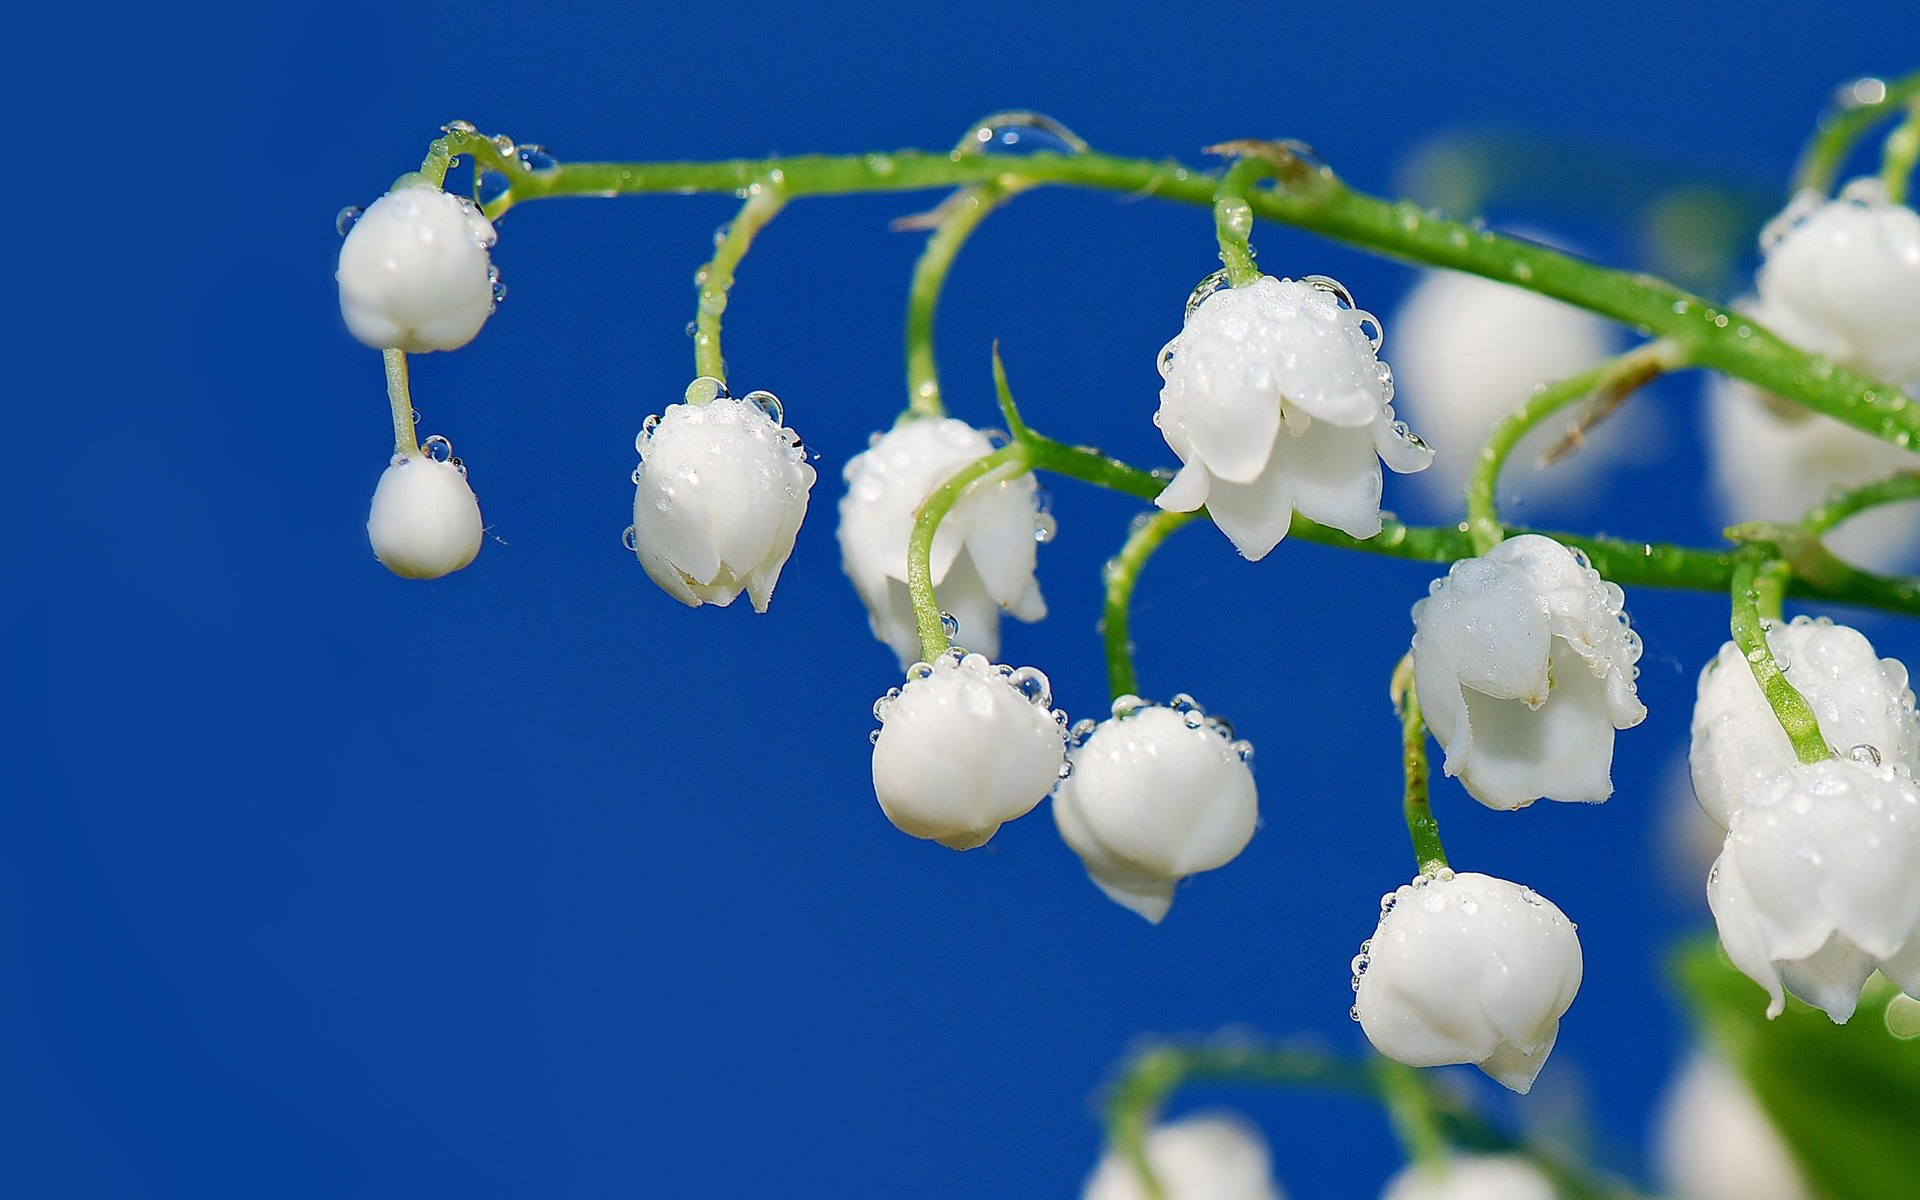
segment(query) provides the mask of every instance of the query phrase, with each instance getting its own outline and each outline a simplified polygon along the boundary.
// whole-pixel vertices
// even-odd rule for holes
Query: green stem
[[[1350,189],[1326,169],[1293,157],[1275,165],[1279,185],[1250,190],[1247,199],[1254,216],[1274,220],[1401,259],[1510,282],[1623,322],[1683,347],[1688,362],[1730,374],[1896,444],[1909,445],[1920,439],[1920,411],[1898,389],[1825,362],[1688,292],[1646,275],[1607,269],[1553,250]],[[1063,184],[1212,206],[1219,177],[1175,162],[1127,158],[1095,152],[1029,155],[899,153],[663,163],[573,163],[536,171],[501,156],[484,137],[457,130],[433,145],[422,173],[450,152],[467,154],[508,179],[508,189],[485,208],[492,217],[526,201],[558,196],[736,191],[767,180],[791,196],[948,189],[990,181]]]
[[[422,453],[418,444],[410,392],[407,362],[404,351],[389,348],[383,351],[386,382],[390,402],[395,443],[394,454],[417,459]]]
[[[934,328],[937,305],[953,263],[963,245],[990,213],[1030,185],[1014,181],[989,180],[954,193],[936,211],[938,220],[915,266],[908,294],[906,325],[906,352],[909,411],[916,416],[937,418],[945,415],[934,351]]]
[[[1213,211],[1219,254],[1230,287],[1244,287],[1256,281],[1261,275],[1250,242],[1254,216],[1245,194],[1259,178],[1271,174],[1274,169],[1273,163],[1255,157],[1241,157],[1222,177],[1216,190]]]
[[[1410,1162],[1428,1166],[1438,1166],[1448,1157],[1448,1144],[1444,1126],[1432,1104],[1432,1092],[1415,1069],[1381,1056],[1374,1064],[1381,1098],[1394,1131]]]
[[[1906,117],[1884,141],[1881,176],[1889,201],[1894,204],[1904,204],[1916,165],[1920,160],[1920,97],[1909,101]]]
[[[1433,875],[1448,868],[1448,860],[1440,836],[1438,823],[1431,809],[1429,791],[1429,767],[1426,750],[1427,733],[1414,685],[1412,655],[1401,658],[1392,677],[1390,693],[1401,722],[1401,738],[1404,784],[1403,812],[1420,875]]]
[[[1476,554],[1484,555],[1506,536],[1497,513],[1497,479],[1514,448],[1541,421],[1574,403],[1593,396],[1600,405],[1612,404],[1661,374],[1682,365],[1685,359],[1676,345],[1663,340],[1647,343],[1596,367],[1543,388],[1495,424],[1480,451],[1465,488],[1467,528]]]
[[[1799,527],[1808,535],[1820,537],[1850,518],[1866,510],[1885,504],[1920,499],[1920,471],[1903,471],[1852,489],[1835,493],[1807,513]]]
[[[729,294],[738,266],[758,233],[787,204],[787,194],[771,179],[749,184],[746,199],[735,218],[717,239],[714,257],[695,275],[699,291],[694,340],[696,375],[725,382],[725,364],[720,342],[721,322],[729,302]]]
[[[908,585],[924,662],[933,662],[949,645],[931,574],[931,549],[940,523],[973,483],[985,481],[994,482],[1014,478],[1029,469],[1024,443],[1014,442],[968,464],[948,479],[924,501],[917,513],[908,548]]]
[[[1770,610],[1777,615],[1779,598],[1784,592],[1786,565],[1772,556],[1771,548],[1758,545],[1745,547],[1737,554],[1730,588],[1732,604],[1731,625],[1732,640],[1744,655],[1755,680],[1803,765],[1825,761],[1833,756],[1807,700],[1788,680],[1774,657],[1766,636],[1767,620],[1762,614]]]
[[[1920,70],[1885,84],[1878,97],[1849,103],[1830,109],[1821,116],[1815,133],[1804,150],[1794,176],[1794,190],[1811,189],[1824,195],[1831,192],[1839,171],[1853,146],[1866,130],[1910,100],[1920,96]]]
[[[1103,573],[1105,592],[1102,626],[1110,694],[1113,698],[1140,693],[1133,663],[1130,635],[1130,603],[1139,576],[1147,561],[1171,533],[1201,515],[1196,512],[1156,512],[1136,518],[1130,533],[1118,554],[1108,560]]]

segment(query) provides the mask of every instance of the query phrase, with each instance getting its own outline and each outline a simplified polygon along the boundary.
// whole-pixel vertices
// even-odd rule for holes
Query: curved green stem
[[[1762,614],[1771,611],[1777,619],[1779,600],[1785,588],[1786,565],[1772,555],[1771,547],[1756,545],[1744,548],[1737,554],[1730,587],[1732,604],[1730,627],[1733,641],[1742,652],[1761,691],[1803,765],[1817,763],[1834,757],[1805,698],[1787,679],[1772,652],[1766,636],[1767,619]]]
[[[1404,785],[1403,811],[1420,875],[1433,875],[1449,866],[1440,836],[1439,827],[1430,805],[1428,760],[1426,750],[1426,729],[1414,685],[1412,656],[1408,653],[1397,665],[1391,681],[1390,694],[1400,719]]]
[[[389,348],[383,351],[386,382],[390,403],[395,442],[394,454],[409,457],[420,457],[422,452],[418,444],[410,392],[406,355],[404,351]]]
[[[720,339],[721,322],[729,301],[729,293],[739,264],[759,231],[787,204],[787,194],[771,179],[750,184],[746,200],[733,220],[718,238],[713,258],[695,275],[699,291],[694,337],[696,374],[725,382],[725,366]]]
[[[924,662],[931,662],[950,645],[936,596],[930,565],[932,545],[940,523],[971,486],[979,482],[994,482],[1014,478],[1028,470],[1025,445],[1016,441],[968,464],[932,492],[917,512],[908,547],[907,580]]]
[[[1261,276],[1250,241],[1254,216],[1245,194],[1259,178],[1271,174],[1274,169],[1272,162],[1248,155],[1237,160],[1221,178],[1215,194],[1213,213],[1220,258],[1230,287],[1244,287],[1256,281]]]
[[[1916,166],[1920,162],[1920,98],[1909,100],[1906,117],[1884,141],[1881,177],[1890,203],[1904,205]]]
[[[1139,576],[1147,561],[1171,533],[1199,516],[1198,512],[1156,512],[1136,518],[1129,535],[1118,554],[1108,560],[1103,573],[1105,588],[1102,627],[1110,695],[1115,698],[1139,692],[1132,656],[1133,647],[1130,638],[1130,602]]]
[[[1398,258],[1511,282],[1674,341],[1692,364],[1723,371],[1898,445],[1920,441],[1920,411],[1896,388],[1814,358],[1746,320],[1659,279],[1597,266],[1562,253],[1350,189],[1328,170],[1297,157],[1275,162],[1277,185],[1251,189],[1246,197],[1253,214]],[[1021,156],[923,153],[801,156],[707,162],[568,163],[537,171],[505,158],[480,135],[456,130],[433,144],[421,173],[428,175],[451,154],[464,153],[507,178],[509,188],[484,208],[491,217],[529,200],[569,195],[736,191],[765,180],[792,196],[947,189],[990,181],[1063,184],[1212,206],[1219,177],[1175,162],[1127,158],[1092,151]]]
[[[937,305],[955,257],[971,235],[995,209],[1031,185],[1017,181],[991,180],[955,192],[934,211],[938,220],[914,268],[908,296],[906,323],[906,352],[909,411],[916,416],[937,418],[945,415],[934,351],[934,328]],[[897,222],[896,228],[916,227]]]
[[[1432,1103],[1433,1094],[1415,1069],[1381,1056],[1374,1064],[1381,1099],[1395,1133],[1410,1161],[1425,1166],[1440,1166],[1448,1156],[1448,1141],[1444,1124]]]
[[[1537,390],[1528,400],[1496,423],[1480,451],[1465,487],[1466,525],[1476,554],[1486,554],[1506,536],[1498,516],[1496,495],[1499,474],[1516,445],[1540,422],[1573,403],[1592,397],[1598,407],[1614,404],[1658,375],[1684,365],[1684,355],[1673,343],[1663,340],[1647,343],[1594,368]]]
[[[1820,537],[1850,518],[1864,511],[1885,504],[1920,499],[1920,471],[1904,471],[1833,495],[1809,511],[1800,523],[1801,530],[1812,537]]]
[[[1812,189],[1824,195],[1831,192],[1839,171],[1851,149],[1867,129],[1920,94],[1920,70],[1884,84],[1878,96],[1862,99],[1857,97],[1822,114],[1815,133],[1803,151],[1794,176],[1794,190]]]

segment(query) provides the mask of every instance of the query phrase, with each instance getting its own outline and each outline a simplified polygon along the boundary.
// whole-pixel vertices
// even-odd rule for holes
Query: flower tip
[[[1111,881],[1090,873],[1093,882],[1110,899],[1154,925],[1162,923],[1172,904],[1175,888],[1173,880]]]

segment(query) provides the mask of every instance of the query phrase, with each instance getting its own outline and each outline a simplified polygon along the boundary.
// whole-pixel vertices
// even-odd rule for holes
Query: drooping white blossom
[[[1425,469],[1433,451],[1394,419],[1392,372],[1377,357],[1377,320],[1352,306],[1338,284],[1316,277],[1300,281],[1264,276],[1242,288],[1219,287],[1190,309],[1183,329],[1160,353],[1163,386],[1155,422],[1184,465],[1155,501],[1168,511],[1194,511],[1203,506],[1244,557],[1260,560],[1284,537],[1295,512],[1362,539],[1381,529],[1382,460],[1397,473]]]
[[[437,579],[470,564],[476,556],[483,540],[483,521],[463,465],[422,455],[396,455],[381,476],[372,499],[367,525],[370,543],[378,560],[397,576],[413,579]]]
[[[1422,429],[1437,454],[1431,469],[1419,475],[1419,484],[1434,496],[1459,504],[1459,493],[1494,422],[1526,401],[1536,388],[1591,368],[1616,352],[1618,339],[1609,323],[1596,315],[1532,291],[1461,272],[1426,271],[1393,317],[1397,406]],[[1570,489],[1586,483],[1619,445],[1617,424],[1610,422],[1577,454],[1526,480],[1530,495]],[[1511,456],[1512,467],[1523,471],[1561,435],[1554,423],[1545,423],[1530,434]]]
[[[1558,1194],[1549,1179],[1528,1160],[1515,1156],[1474,1156],[1454,1155],[1434,1164],[1416,1163],[1406,1166],[1390,1180],[1380,1200],[1558,1200]]]
[[[766,392],[739,398],[719,395],[704,403],[678,403],[648,421],[636,443],[642,461],[635,472],[633,547],[646,573],[670,595],[691,607],[707,603],[726,606],[745,589],[756,611],[764,612],[781,570],[792,551],[816,476],[796,435],[780,425],[778,403]]]
[[[1920,998],[1920,788],[1907,770],[1873,763],[1864,756],[1797,766],[1753,793],[1732,813],[1727,843],[1708,880],[1708,896],[1723,946],[1732,963],[1770,993],[1769,1018],[1781,1014],[1787,991],[1823,1010],[1837,1024],[1850,1019],[1864,984],[1876,968],[1904,992]]]
[[[1461,560],[1413,607],[1415,690],[1426,722],[1445,752],[1444,769],[1487,807],[1511,810],[1541,799],[1600,803],[1612,793],[1610,770],[1615,730],[1632,727],[1646,716],[1634,682],[1642,643],[1629,627],[1620,587],[1603,580],[1580,553],[1542,535],[1528,534],[1506,539],[1483,556]]]
[[[1379,926],[1354,960],[1355,1014],[1372,1045],[1387,1057],[1414,1067],[1473,1062],[1503,1086],[1523,1094],[1530,1089],[1556,1041],[1560,1018],[1570,1006],[1582,979],[1583,961],[1575,927],[1557,907],[1530,889],[1485,874],[1443,871],[1434,877],[1422,876],[1383,898]]]
[[[1746,1082],[1718,1058],[1698,1053],[1674,1080],[1662,1102],[1655,1143],[1660,1172],[1672,1200],[1813,1200],[1797,1162]]]
[[[893,647],[905,668],[921,656],[907,582],[908,547],[917,510],[938,487],[964,467],[995,449],[987,435],[956,419],[908,419],[876,438],[844,468],[848,491],[840,503],[838,533],[845,571],[866,607],[873,636]],[[1012,478],[978,482],[941,521],[929,558],[940,608],[957,619],[957,643],[992,657],[999,649],[999,616],[1003,610],[1029,623],[1044,618],[1047,609],[1035,575],[1037,540],[1050,535],[1051,517],[1040,512],[1035,478],[1027,472]]]
[[[1127,696],[1115,704],[1115,715],[1090,730],[1078,728],[1068,756],[1073,772],[1058,785],[1051,808],[1062,837],[1082,860],[1093,882],[1114,901],[1156,924],[1165,917],[1179,879],[1229,863],[1249,843],[1258,822],[1257,792],[1249,762],[1251,747],[1233,739],[1231,728],[1206,715],[1183,696],[1169,706],[1143,704]]]
[[[1052,709],[1047,676],[1033,667],[1011,668],[956,649],[910,668],[906,683],[875,702],[874,714],[882,723],[876,735],[871,769],[875,790],[884,813],[903,832],[963,851],[986,843],[1003,823],[1028,813],[1057,783],[1065,763],[1065,714]]]
[[[1800,616],[1787,623],[1768,622],[1768,644],[1790,683],[1806,698],[1827,741],[1845,751],[1864,746],[1887,765],[1920,768],[1920,724],[1905,668],[1898,660],[1880,658],[1864,634],[1826,619]],[[1763,788],[1799,764],[1791,744],[1756,682],[1743,653],[1729,641],[1700,674],[1689,757],[1694,793],[1701,806],[1724,829],[1747,795]]]
[[[1284,1193],[1273,1179],[1268,1148],[1259,1131],[1237,1116],[1215,1114],[1195,1116],[1157,1126],[1146,1135],[1145,1155],[1161,1188],[1161,1200],[1284,1200]],[[1117,1150],[1109,1148],[1086,1183],[1081,1200],[1149,1200],[1149,1195],[1133,1163]]]
[[[495,229],[468,198],[454,196],[423,180],[395,188],[367,207],[348,232],[341,247],[337,272],[342,315],[355,338],[377,349],[395,348],[412,353],[456,349],[471,341],[494,310],[496,280],[489,253],[496,239]]]

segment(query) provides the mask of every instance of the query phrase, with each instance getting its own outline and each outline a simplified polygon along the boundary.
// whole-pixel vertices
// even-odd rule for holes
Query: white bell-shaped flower
[[[1435,1164],[1413,1163],[1404,1168],[1390,1180],[1380,1200],[1558,1200],[1559,1195],[1548,1178],[1528,1160],[1514,1156],[1452,1156]]]
[[[1355,1015],[1372,1044],[1385,1056],[1414,1067],[1473,1062],[1497,1082],[1521,1094],[1529,1091],[1556,1040],[1560,1019],[1572,1002],[1582,978],[1583,959],[1574,924],[1553,904],[1526,887],[1481,874],[1443,871],[1432,877],[1422,876],[1382,898],[1380,924],[1354,961]]]
[[[474,560],[484,539],[481,513],[462,464],[420,455],[396,455],[379,479],[371,504],[367,525],[369,539],[377,559],[397,576],[413,579],[434,579],[461,569]]]
[[[1656,1155],[1667,1193],[1675,1200],[1813,1200],[1797,1162],[1745,1081],[1718,1058],[1697,1054],[1674,1081],[1663,1099],[1656,1136]]]
[[[1212,1114],[1195,1116],[1157,1126],[1146,1135],[1145,1155],[1161,1188],[1161,1200],[1284,1200],[1284,1193],[1273,1179],[1268,1149],[1261,1133],[1236,1115]],[[1149,1200],[1149,1195],[1133,1163],[1117,1150],[1109,1148],[1086,1183],[1081,1200]]]
[[[1913,770],[1920,768],[1920,723],[1905,667],[1895,659],[1881,659],[1865,636],[1850,627],[1799,615],[1789,623],[1768,622],[1767,641],[1790,683],[1806,698],[1828,743],[1847,750],[1864,745],[1883,762]],[[1700,674],[1689,757],[1694,793],[1701,806],[1724,830],[1744,800],[1799,764],[1791,744],[1756,682],[1743,653],[1729,641]]]
[[[878,436],[844,468],[848,489],[840,504],[839,538],[845,570],[866,607],[873,636],[894,648],[904,668],[921,656],[907,582],[908,546],[918,509],[938,487],[965,466],[995,449],[987,435],[956,419],[909,419]],[[1044,618],[1047,609],[1035,575],[1037,541],[1051,536],[1052,518],[1039,510],[1037,483],[1030,472],[1014,478],[974,485],[942,520],[931,549],[930,566],[941,609],[957,619],[957,642],[991,657],[998,653],[1001,610],[1029,623]]]
[[[497,278],[488,251],[497,238],[493,227],[472,202],[422,181],[397,187],[371,204],[350,228],[341,247],[337,272],[341,310],[350,331],[362,342],[377,349],[395,348],[412,353],[456,349],[471,341],[494,310]]]
[[[1920,377],[1920,231],[1920,212],[1890,202],[1882,181],[1869,178],[1851,182],[1836,200],[1803,193],[1761,233],[1765,259],[1755,278],[1760,301],[1753,314],[1776,333],[1804,349],[1827,356],[1878,379],[1905,387]]]
[[[882,727],[875,733],[872,772],[876,795],[885,814],[903,832],[963,851],[986,843],[1003,823],[1028,813],[1056,784],[1065,766],[1065,714],[1053,709],[1047,677],[1034,667],[1011,668],[956,649],[939,656],[933,664],[915,663],[903,687],[892,689],[873,706]]]
[[[1642,644],[1628,625],[1621,588],[1603,580],[1582,555],[1541,534],[1511,537],[1481,557],[1461,560],[1414,607],[1413,655],[1417,696],[1427,724],[1445,751],[1444,770],[1486,806],[1508,811],[1543,799],[1599,803],[1611,794],[1610,768],[1615,730],[1632,727],[1646,716],[1634,682]]]
[[[1725,847],[1708,879],[1708,897],[1723,945],[1732,963],[1770,993],[1769,1018],[1781,1014],[1787,990],[1826,1012],[1838,1024],[1852,1017],[1861,989],[1876,967],[1904,992],[1920,999],[1920,789],[1906,770],[1875,764],[1863,753],[1862,760],[1838,759],[1798,766],[1749,796],[1733,814]]]
[[[1708,442],[1716,497],[1722,521],[1796,521],[1835,491],[1856,487],[1901,471],[1920,468],[1920,459],[1909,451],[1825,415],[1788,404],[1742,380],[1715,375],[1707,385]],[[1879,506],[1853,517],[1825,535],[1822,541],[1843,559],[1880,571],[1911,566],[1920,548],[1920,501]],[[1920,383],[1910,388],[1920,398]]]
[[[816,476],[796,435],[780,425],[778,403],[766,392],[736,399],[721,394],[705,403],[677,403],[647,422],[636,444],[642,458],[635,479],[633,546],[646,573],[673,597],[690,606],[730,604],[745,588],[756,611],[764,612],[781,570],[794,546]]]
[[[1529,290],[1457,271],[1426,271],[1394,316],[1394,369],[1399,409],[1422,429],[1437,453],[1432,467],[1418,481],[1430,494],[1455,506],[1480,448],[1496,421],[1529,399],[1536,388],[1591,368],[1616,352],[1619,340],[1610,324],[1594,314]],[[1575,456],[1527,479],[1530,495],[1568,490],[1585,484],[1620,445],[1618,426],[1610,421]],[[1544,423],[1529,434],[1511,456],[1512,467],[1524,472],[1562,434],[1554,424]]]
[[[1377,358],[1377,320],[1354,307],[1338,284],[1316,277],[1301,281],[1264,276],[1242,288],[1220,287],[1191,307],[1181,332],[1162,350],[1159,366],[1164,381],[1155,422],[1184,465],[1155,501],[1168,511],[1194,511],[1203,506],[1244,557],[1260,560],[1285,536],[1294,512],[1362,539],[1381,529],[1382,460],[1397,473],[1419,471],[1430,463],[1433,451],[1394,419],[1392,371]]]
[[[1129,696],[1115,703],[1115,715],[1090,730],[1078,726],[1068,756],[1072,771],[1056,788],[1052,810],[1062,837],[1083,862],[1094,883],[1114,901],[1156,924],[1165,917],[1179,879],[1229,863],[1247,845],[1258,823],[1257,791],[1250,766],[1251,746],[1233,739],[1231,727],[1203,712],[1182,695],[1170,706],[1146,705]]]

